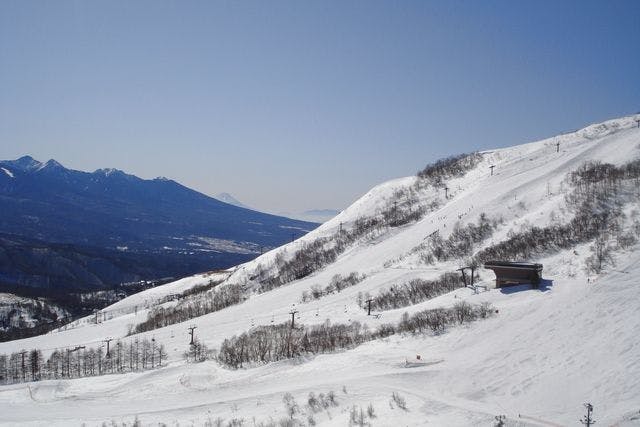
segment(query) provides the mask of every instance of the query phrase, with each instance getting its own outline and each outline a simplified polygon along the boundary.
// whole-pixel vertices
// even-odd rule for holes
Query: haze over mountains
[[[321,223],[328,221],[333,218],[340,213],[340,210],[332,209],[313,209],[295,213],[282,212],[280,214],[287,217],[296,219],[301,220],[314,222]]]
[[[252,208],[248,206],[241,202],[232,195],[230,193],[224,192],[216,195],[215,198],[223,202],[239,207],[246,208],[246,209],[250,209]]]
[[[300,212],[277,212],[277,215],[299,220],[317,223],[324,223],[337,215],[341,211],[333,209],[312,209]],[[236,206],[250,209],[252,208],[245,204],[229,193],[223,192],[215,196],[216,199]]]
[[[160,178],[145,180],[116,169],[100,169],[91,173],[68,169],[53,159],[43,163],[27,155],[16,160],[0,161],[0,269],[0,285],[17,285],[91,289],[127,281],[170,276],[175,277],[232,265],[252,258],[268,248],[276,247],[315,228],[316,224],[265,214],[225,203],[190,189],[170,179]]]

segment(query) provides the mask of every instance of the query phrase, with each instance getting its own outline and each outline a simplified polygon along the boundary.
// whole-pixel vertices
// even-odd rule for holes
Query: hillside
[[[640,346],[635,335],[640,328],[640,293],[635,276],[640,273],[640,166],[640,132],[634,115],[586,127],[575,132],[527,144],[443,160],[412,176],[380,184],[324,225],[294,241],[229,270],[193,277],[138,293],[56,332],[0,345],[0,355],[39,348],[44,358],[77,346],[96,349],[104,357],[104,339],[120,339],[125,350],[138,345],[163,346],[161,368],[82,378],[62,378],[0,385],[0,406],[7,409],[0,425],[100,425],[104,422],[181,425],[224,425],[243,418],[244,425],[301,425],[492,425],[497,415],[505,415],[508,426],[552,426],[574,424],[584,414],[582,403],[591,402],[599,425],[637,425],[640,420]],[[459,268],[494,257],[543,263],[543,284],[537,289],[528,285],[493,289],[493,272],[481,268],[475,291],[448,277]],[[344,325],[336,341],[365,337],[337,351],[303,351],[267,364],[250,358],[254,342],[276,330],[301,349],[318,329]],[[194,325],[197,339],[219,357],[197,363],[185,362],[184,352],[190,353],[188,328]],[[412,325],[437,313],[470,316],[466,320],[450,317],[445,328],[418,330]],[[234,356],[243,366],[237,369],[228,365],[233,343],[243,342],[248,353]],[[373,315],[367,316],[366,299],[373,300]],[[147,331],[130,335],[144,322]],[[288,328],[293,312],[297,330]],[[226,341],[247,331],[253,334]]]
[[[64,318],[69,315],[64,309],[44,299],[39,300],[31,298],[21,297],[7,293],[0,293],[0,320],[0,337],[4,342],[3,334],[14,329],[22,331],[26,329],[32,328],[42,323],[54,323],[60,319]],[[41,329],[40,333],[44,332]]]

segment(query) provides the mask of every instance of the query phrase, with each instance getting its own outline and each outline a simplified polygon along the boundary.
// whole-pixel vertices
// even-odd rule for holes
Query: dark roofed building
[[[535,263],[500,261],[489,261],[484,264],[485,268],[493,270],[496,275],[496,287],[499,288],[512,285],[527,284],[531,284],[537,287],[542,279],[541,273],[543,268],[542,264]]]

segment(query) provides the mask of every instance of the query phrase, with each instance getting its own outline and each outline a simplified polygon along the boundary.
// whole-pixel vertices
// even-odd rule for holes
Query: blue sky
[[[254,1],[1,1],[0,6],[0,159],[12,159],[27,153],[43,161],[53,157],[68,167],[84,170],[113,167],[147,178],[166,176],[212,196],[225,190],[253,207],[276,212],[323,208],[343,208],[375,184],[394,177],[410,175],[429,162],[451,154],[524,143],[603,120],[640,111],[640,1],[632,1]]]

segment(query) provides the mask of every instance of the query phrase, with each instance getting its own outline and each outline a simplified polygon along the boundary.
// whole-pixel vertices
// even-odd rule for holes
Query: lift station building
[[[496,276],[496,288],[524,284],[531,284],[536,288],[542,279],[541,273],[544,265],[537,263],[501,261],[489,261],[484,264],[485,268],[493,270]]]

